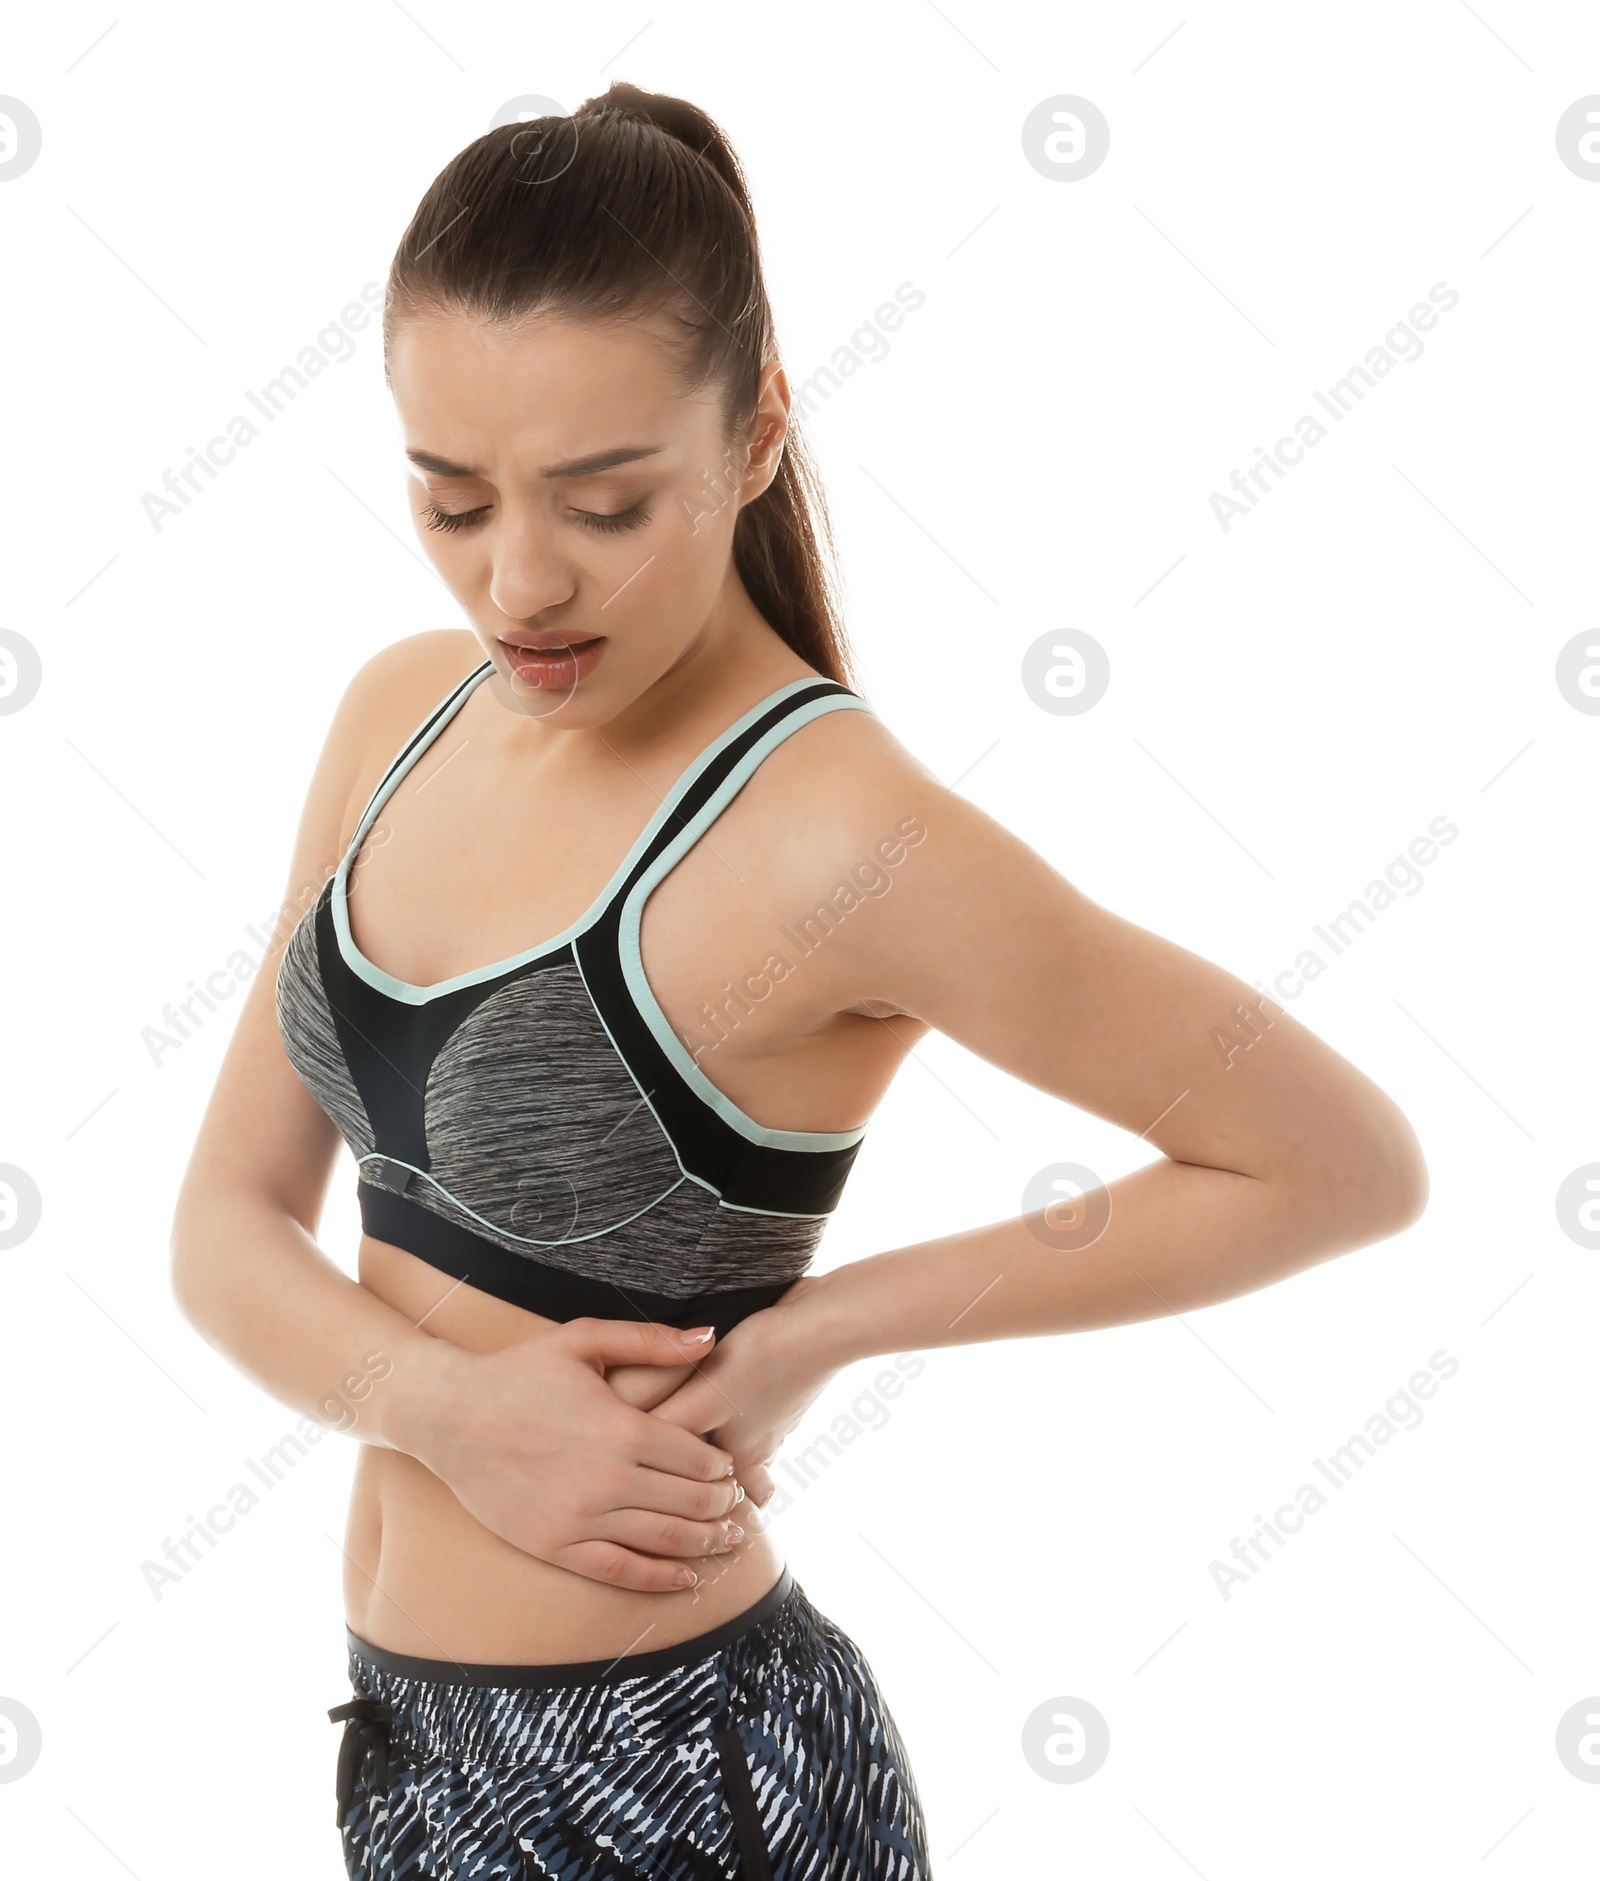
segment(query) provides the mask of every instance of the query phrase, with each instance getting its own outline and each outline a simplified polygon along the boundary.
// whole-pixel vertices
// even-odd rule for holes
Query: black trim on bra
[[[426,1143],[424,1093],[434,1061],[450,1037],[484,1001],[526,975],[573,963],[571,945],[561,947],[498,975],[414,1005],[396,1000],[372,986],[350,967],[339,947],[332,909],[330,880],[315,911],[318,966],[340,1047],[371,1124],[376,1150],[427,1171],[432,1167]]]
[[[650,1101],[682,1161],[730,1203],[777,1212],[822,1215],[832,1212],[841,1195],[862,1140],[834,1149],[780,1147],[753,1142],[725,1120],[687,1084],[635,1004],[624,977],[619,946],[623,905],[641,878],[711,798],[754,744],[793,711],[817,698],[851,690],[833,681],[821,681],[773,707],[721,752],[696,779],[677,808],[678,827],[663,826],[594,924],[571,943],[594,1003],[641,1090],[652,1092]]]
[[[507,1302],[562,1323],[580,1317],[652,1321],[685,1329],[702,1325],[714,1325],[719,1338],[746,1316],[775,1304],[793,1283],[786,1282],[679,1297],[587,1277],[505,1249],[389,1189],[361,1179],[357,1188],[363,1232],[412,1254],[445,1273]]]
[[[832,680],[819,680],[775,704],[707,764],[705,769],[694,779],[628,875],[614,899],[614,904],[622,902],[643,874],[695,818],[749,750],[772,728],[805,706],[821,698],[834,695],[855,696],[848,687]]]

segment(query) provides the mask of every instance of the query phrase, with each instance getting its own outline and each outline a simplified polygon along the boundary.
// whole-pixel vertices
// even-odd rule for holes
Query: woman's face
[[[526,713],[571,729],[604,724],[674,668],[696,669],[719,656],[724,633],[749,603],[731,569],[731,543],[738,507],[765,488],[776,468],[788,397],[778,367],[766,368],[753,433],[757,448],[741,483],[746,452],[724,444],[715,397],[676,397],[664,355],[648,323],[604,324],[541,316],[502,332],[462,315],[421,315],[398,323],[388,361],[409,470],[408,492],[420,540],[499,672],[502,694]]]

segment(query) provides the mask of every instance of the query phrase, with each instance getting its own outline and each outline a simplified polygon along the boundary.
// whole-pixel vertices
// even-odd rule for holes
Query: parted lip
[[[503,644],[534,650],[544,650],[569,647],[579,647],[604,637],[596,635],[574,635],[557,630],[535,631],[516,631],[497,636]]]

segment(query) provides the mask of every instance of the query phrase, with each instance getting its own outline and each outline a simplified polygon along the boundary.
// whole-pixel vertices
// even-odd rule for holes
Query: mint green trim
[[[629,894],[620,912],[619,949],[625,981],[635,1004],[666,1056],[687,1084],[699,1097],[746,1140],[770,1148],[822,1151],[847,1148],[863,1140],[866,1126],[840,1132],[776,1130],[760,1125],[710,1081],[678,1037],[651,989],[641,958],[640,937],[643,908],[651,892],[707,830],[767,756],[792,733],[818,717],[839,709],[872,710],[859,696],[850,693],[825,695],[794,711],[752,746],[685,830],[669,844]]]
[[[569,1246],[610,1234],[647,1214],[683,1185],[684,1174],[662,1193],[629,1216],[581,1235],[572,1235],[556,1241],[544,1241],[521,1235],[488,1220],[464,1203],[428,1172],[397,1158],[374,1152],[358,1158],[358,1164],[371,1160],[392,1162],[426,1181],[457,1208],[494,1234],[530,1247],[555,1248]]]
[[[581,958],[575,949],[573,957],[591,1010],[599,1022],[618,1062],[634,1084],[668,1146],[684,1178],[705,1189],[720,1201],[720,1193],[709,1183],[689,1170],[683,1162],[678,1146],[665,1122],[651,1100],[651,1094],[642,1084],[623,1053],[589,985]]]
[[[685,1179],[710,1194],[719,1207],[750,1213],[790,1219],[827,1221],[830,1214],[760,1209],[728,1202],[714,1184],[686,1167],[670,1130],[651,1100],[651,1093],[645,1089],[624,1056],[589,986],[581,958],[575,953],[574,958],[592,1010],[604,1030],[618,1061],[634,1083]]]
[[[806,687],[819,683],[817,676],[791,682],[761,700],[707,746],[674,783],[605,888],[589,908],[561,933],[513,956],[429,985],[419,986],[389,974],[364,956],[353,939],[348,913],[348,876],[368,830],[395,790],[481,683],[494,672],[493,662],[486,662],[427,739],[402,763],[397,763],[372,799],[336,873],[330,899],[338,946],[347,966],[363,981],[400,1004],[422,1005],[453,992],[491,980],[562,948],[595,923],[688,789],[722,751],[773,706]],[[849,694],[849,702],[870,710],[863,701]],[[842,704],[847,695],[829,695]]]
[[[767,1209],[731,1202],[718,1193],[718,1206],[728,1211],[784,1219],[820,1221],[826,1222],[831,1219],[832,1210],[821,1213],[798,1211],[786,1211]]]
[[[408,752],[414,757],[420,756],[427,744],[412,750],[416,740],[438,720],[434,735],[452,718],[475,688],[493,673],[492,660],[485,660],[469,674],[421,720],[401,746],[399,752],[379,781],[368,801],[361,826],[362,833],[367,826],[367,816],[379,802],[380,794],[386,799],[390,780]],[[359,833],[350,846],[352,851],[357,847],[361,838]],[[434,742],[431,736],[426,744]]]

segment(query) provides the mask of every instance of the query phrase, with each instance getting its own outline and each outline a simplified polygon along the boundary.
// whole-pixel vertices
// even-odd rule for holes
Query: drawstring
[[[337,1824],[342,1828],[351,1807],[359,1774],[370,1758],[376,1785],[380,1791],[388,1787],[389,1727],[392,1722],[392,1712],[386,1700],[359,1697],[328,1710],[329,1721],[345,1723],[345,1730],[340,1745],[336,1781],[338,1804]]]
[[[710,1734],[722,1772],[724,1796],[733,1823],[741,1881],[770,1881],[773,1872],[743,1745],[736,1723],[733,1690],[724,1688],[718,1719]]]

